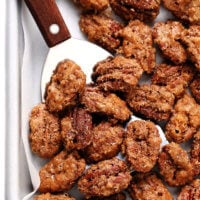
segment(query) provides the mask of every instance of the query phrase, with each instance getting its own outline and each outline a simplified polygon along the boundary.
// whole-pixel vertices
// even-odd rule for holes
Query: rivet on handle
[[[50,33],[55,35],[59,33],[60,29],[59,25],[57,24],[51,24],[49,27],[49,29]]]

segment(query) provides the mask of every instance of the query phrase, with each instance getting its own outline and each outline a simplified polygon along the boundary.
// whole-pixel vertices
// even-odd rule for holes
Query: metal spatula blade
[[[77,63],[80,66],[87,76],[87,82],[90,82],[90,74],[91,76],[93,66],[99,61],[102,60],[111,55],[111,54],[102,48],[90,42],[73,38],[71,36],[68,29],[54,0],[25,0],[25,1],[35,20],[47,44],[50,48],[44,65],[41,82],[41,92],[43,97],[45,91],[46,83],[49,82],[51,76],[57,64],[61,61],[65,59],[70,59]]]
[[[94,66],[98,61],[102,60],[111,55],[111,54],[98,46],[89,42],[72,38],[71,38],[66,41],[61,43],[50,49],[44,65],[41,82],[41,90],[43,95],[45,91],[46,84],[49,80],[52,74],[52,72],[57,64],[64,59],[70,59],[76,62],[82,69],[86,75],[87,79],[87,83],[91,82],[91,78],[92,70]]]

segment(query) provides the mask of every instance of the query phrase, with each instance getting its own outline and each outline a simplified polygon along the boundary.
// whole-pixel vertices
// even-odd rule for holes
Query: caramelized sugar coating
[[[123,25],[119,22],[105,15],[86,14],[82,14],[80,18],[80,22],[79,23],[81,31],[87,35],[89,41],[93,42],[109,51],[113,53],[117,51],[116,50],[120,45],[120,39],[118,38],[116,33],[123,28]]]
[[[151,73],[155,67],[155,49],[153,46],[152,31],[150,27],[144,23],[138,20],[132,20],[134,21],[130,21],[128,25],[118,32],[119,37],[121,37],[123,41],[122,40],[122,45],[119,49],[118,52],[122,54],[126,57],[131,57],[136,59],[140,64],[143,68],[144,72]]]
[[[163,0],[163,3],[165,7],[173,13],[176,17],[184,22],[186,22],[192,24],[200,24],[200,1],[198,0]]]
[[[166,86],[166,87],[169,91],[173,93],[176,98],[180,98],[185,92],[185,90],[191,81],[193,77],[194,73],[192,68],[188,65],[173,65],[161,64],[157,66],[155,71],[152,77],[151,78],[151,82],[154,84],[162,86]]]
[[[177,21],[168,21],[166,22],[158,22],[154,24],[153,30],[153,34],[154,42],[158,45],[162,52],[165,58],[169,59],[171,61],[176,64],[181,64],[185,62],[187,58],[187,53],[185,49],[181,43],[180,42],[181,37],[182,33],[184,30],[185,29],[181,23]]]
[[[130,88],[138,84],[138,82],[141,76],[142,76],[143,70],[139,63],[134,59],[132,58],[127,58],[121,55],[118,55],[114,57],[109,57],[106,59],[97,63],[94,68],[93,71],[92,77],[93,81],[97,83],[103,90],[108,91],[119,91],[125,93],[130,90]]]
[[[169,141],[173,141],[177,143],[181,143],[186,141],[189,140],[200,126],[200,117],[199,119],[200,113],[200,107],[190,95],[186,94],[182,97],[182,98],[178,100],[174,108],[174,111],[168,123],[166,124],[165,131],[166,136]]]
[[[133,178],[129,187],[129,190],[128,190],[133,200],[173,200],[173,198],[172,196],[164,184],[163,184],[161,179],[156,175],[156,173],[151,172],[149,173],[137,173],[133,175]]]
[[[188,28],[190,29],[185,30],[182,35],[182,39],[181,37],[182,42],[186,45],[187,49],[187,51],[189,58],[194,64],[198,71],[200,71],[200,25],[193,25]],[[200,5],[200,2],[199,3]]]
[[[129,20],[138,19],[142,21],[146,21],[148,22],[152,21],[156,18],[159,13],[160,5],[160,0],[110,0],[110,4],[114,12],[121,17],[126,20],[129,21]]]
[[[90,200],[126,200],[126,196],[123,192],[119,192],[121,193],[116,194],[106,197],[94,197],[87,199]]]
[[[158,158],[159,151],[160,149],[161,139],[158,130],[156,126],[153,122],[141,120],[137,120],[128,123],[124,143],[125,154],[126,158],[130,165],[133,170],[140,172],[149,172],[155,165]]]
[[[125,101],[121,100],[116,94],[112,93],[106,93],[102,91],[96,86],[94,86],[88,85],[85,89],[85,90],[81,99],[81,102],[88,110],[89,111],[93,113],[99,113],[113,118],[120,121],[125,121],[130,118],[131,113],[127,106]]]
[[[50,112],[58,112],[62,111],[68,107],[70,107],[76,105],[78,97],[81,95],[84,89],[86,82],[86,76],[79,66],[74,62],[70,60],[66,59],[58,64],[51,77],[51,81],[47,84],[45,98],[46,104]]]
[[[46,194],[41,194],[34,197],[34,200],[74,200],[76,199],[71,197],[67,194],[56,194],[44,193]]]
[[[143,84],[145,85],[137,86],[131,90],[130,91],[127,96],[127,102],[133,111],[142,115],[146,117],[147,118],[159,121],[166,120],[168,119],[172,111],[174,103],[174,95],[170,92],[168,91],[166,87],[162,86],[155,85],[151,85]]]
[[[178,112],[187,112],[185,113],[189,114],[191,127],[192,126],[196,128],[199,128],[200,126],[200,117],[199,119],[200,113],[200,105],[196,103],[196,102],[189,94],[185,94],[176,104],[175,106],[175,110]]]
[[[80,6],[84,11],[97,11],[99,12],[105,10],[107,7],[108,9],[109,4],[109,0],[74,0],[74,2]]]
[[[73,152],[69,154],[65,151],[62,151],[57,155],[45,165],[41,168],[39,174],[40,178],[40,182],[39,191],[42,193],[67,191],[67,190],[71,189],[75,182],[83,173],[86,167],[85,160],[81,158],[77,152]]]
[[[195,175],[199,175],[200,173],[200,131],[198,131],[194,136],[193,140],[190,154],[191,160],[191,162],[193,166]]]
[[[86,110],[84,108],[80,108],[76,107],[76,108],[69,112],[67,116],[64,117],[61,121],[61,133],[63,142],[66,149],[66,150],[70,151],[76,149],[78,150],[83,149],[89,145],[92,139],[92,117],[90,113]]]
[[[29,121],[30,133],[29,138],[31,149],[31,150],[40,157],[45,158],[50,158],[54,156],[60,149],[62,145],[61,135],[60,130],[60,125],[59,118],[55,115],[51,114],[47,109],[45,103],[41,103],[37,105],[32,109]]]
[[[200,74],[197,74],[194,79],[190,85],[191,92],[197,102],[200,103]]]
[[[94,127],[92,132],[93,134],[93,138],[91,143],[84,151],[84,156],[87,162],[91,163],[96,162],[103,160],[110,159],[118,154],[120,150],[123,139],[124,133],[124,128],[120,125],[119,124],[113,125],[109,122],[103,121]]]
[[[161,174],[166,182],[171,186],[179,186],[184,185],[189,182],[193,180],[193,168],[186,151],[181,148],[177,143],[171,142],[163,147],[162,151],[159,156],[158,161],[158,165],[160,174]]]
[[[105,197],[118,193],[127,188],[130,182],[131,178],[130,172],[129,172],[127,167],[124,161],[118,159],[118,158],[115,157],[109,160],[100,161],[99,163],[91,165],[91,167],[87,169],[84,175],[79,179],[78,184],[78,188],[86,197],[87,198],[99,196],[101,197]]]
[[[194,180],[189,184],[185,185],[181,190],[180,194],[178,195],[177,200],[196,200],[200,199],[200,179],[196,179]]]
[[[177,112],[172,115],[169,121],[166,126],[165,131],[166,137],[169,141],[173,141],[177,143],[182,143],[189,140],[194,134],[196,130],[194,127],[190,125],[190,119],[187,113],[185,113]]]

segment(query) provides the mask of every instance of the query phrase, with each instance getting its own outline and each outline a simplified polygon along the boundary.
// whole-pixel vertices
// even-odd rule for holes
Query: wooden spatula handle
[[[25,0],[25,1],[35,20],[46,42],[49,47],[52,47],[61,42],[70,38],[71,36],[67,27],[63,19],[55,1],[56,0]]]

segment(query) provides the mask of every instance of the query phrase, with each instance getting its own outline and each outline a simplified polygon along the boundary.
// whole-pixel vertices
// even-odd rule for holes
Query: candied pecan
[[[113,53],[115,53],[117,48],[119,47],[121,42],[116,33],[123,28],[123,25],[119,22],[105,15],[86,14],[82,14],[84,15],[81,15],[79,24],[81,31],[87,35],[89,41],[93,42]]]
[[[185,49],[180,42],[181,37],[184,30],[184,28],[182,24],[180,22],[176,21],[172,21],[168,20],[167,22],[158,22],[154,24],[153,30],[153,34],[154,42],[158,45],[162,52],[165,58],[169,59],[171,61],[176,64],[180,64],[185,62],[187,58],[187,53]]]
[[[127,21],[135,19],[139,19],[139,20],[148,22],[152,21],[156,18],[159,13],[160,5],[160,0],[110,0],[110,4],[114,12],[121,17]]]
[[[97,11],[99,12],[105,10],[107,7],[108,9],[109,4],[109,0],[74,0],[74,2],[80,6],[84,11]]]
[[[182,187],[181,191],[178,196],[177,199],[178,200],[196,200],[200,199],[200,179],[197,179],[193,180],[190,184],[184,185],[186,186]]]
[[[133,200],[173,200],[173,198],[172,196],[164,184],[163,184],[161,179],[159,178],[158,177],[156,173],[151,172],[149,173],[137,173],[133,175],[133,178],[130,185],[128,190]]]
[[[127,160],[130,164],[132,169],[139,172],[147,172],[151,170],[154,166],[155,165],[158,158],[159,151],[160,149],[161,139],[157,128],[153,122],[141,120],[137,120],[128,123],[124,141],[125,155]]]
[[[118,159],[118,158],[115,157],[109,160],[100,161],[99,163],[91,165],[91,167],[87,169],[84,175],[79,179],[78,183],[78,187],[81,192],[86,196],[86,198],[99,196],[101,197],[105,197],[118,193],[127,188],[130,182],[131,178],[130,172],[129,172],[127,167],[124,161]]]
[[[84,156],[86,160],[90,163],[92,162],[96,162],[107,159],[110,159],[115,156],[119,153],[124,134],[124,128],[120,125],[119,124],[113,125],[108,122],[104,121],[94,127],[92,132],[93,134],[93,138],[91,143],[84,151]]]
[[[194,79],[190,85],[191,92],[197,102],[200,103],[200,74],[197,74]]]
[[[200,126],[200,117],[199,119],[200,113],[200,105],[196,103],[196,102],[189,94],[185,94],[176,104],[175,106],[175,110],[178,112],[185,112],[189,115],[190,119],[190,122],[191,126],[192,126],[198,129]]]
[[[104,115],[109,116],[121,121],[125,121],[130,118],[131,113],[126,104],[126,102],[119,98],[116,94],[112,93],[107,93],[103,92],[96,86],[94,86],[88,85],[85,89],[84,93],[81,99],[81,103],[86,106],[86,107],[90,112],[95,113],[100,113]]]
[[[93,81],[97,83],[103,90],[108,91],[116,91],[127,92],[129,89],[137,84],[141,76],[142,76],[143,70],[139,63],[134,59],[130,58],[125,58],[124,56],[118,55],[114,57],[109,57],[106,59],[97,63],[94,68],[93,71],[92,77]]]
[[[198,131],[194,136],[193,140],[190,154],[191,158],[191,162],[193,166],[195,175],[199,175],[200,173],[200,131]]]
[[[106,197],[94,197],[87,199],[90,200],[126,200],[126,196],[123,192],[119,192],[121,193],[116,194]]]
[[[68,59],[67,59],[59,63],[58,64],[51,77],[51,81],[47,84],[45,98],[48,109],[52,112],[58,112],[62,111],[66,108],[72,106],[74,106],[77,102],[78,97],[81,95],[84,89],[86,82],[86,76],[79,66],[74,62]]]
[[[163,3],[165,7],[173,13],[176,17],[184,22],[190,23],[193,24],[200,24],[200,1],[198,0],[163,0]]]
[[[51,114],[47,109],[45,103],[41,103],[33,107],[32,109],[29,121],[30,130],[29,141],[30,139],[30,144],[32,151],[38,155],[39,157],[46,158],[50,158],[54,156],[60,149],[62,145],[61,135],[60,130],[60,125],[59,118],[55,115]]]
[[[189,182],[193,179],[194,174],[193,173],[193,168],[186,151],[181,148],[177,143],[171,142],[163,147],[158,159],[158,165],[160,174],[161,174],[166,182],[171,186],[180,186],[185,184]]]
[[[53,194],[48,193],[44,194],[36,195],[34,198],[34,200],[74,200],[76,199],[71,197],[67,194]]]
[[[193,77],[193,73],[194,74],[192,69],[191,66],[186,65],[182,65],[178,66],[174,65],[161,64],[156,67],[156,71],[154,73],[151,78],[151,82],[154,84],[162,86],[166,86],[166,87],[169,91],[173,93],[176,98],[180,98],[185,92],[185,90],[189,84]]]
[[[194,127],[190,126],[190,120],[186,113],[180,113],[182,112],[178,113],[180,112],[173,114],[173,115],[170,119],[166,126],[165,131],[166,137],[169,141],[173,141],[177,143],[181,143],[189,140],[194,134],[196,130]]]
[[[118,52],[124,55],[125,57],[129,57],[134,58],[138,61],[143,68],[144,72],[151,73],[155,67],[155,49],[153,46],[152,31],[150,27],[144,23],[138,20],[134,20],[129,22],[129,24],[118,32],[118,36],[122,38],[122,45],[118,50]]]
[[[200,25],[193,25],[188,28],[190,29],[185,30],[182,35],[181,39],[184,44],[186,45],[189,58],[194,64],[198,71],[199,70],[200,72]]]
[[[181,143],[186,141],[189,140],[200,126],[200,117],[199,119],[200,113],[200,107],[190,95],[186,94],[182,97],[182,98],[178,100],[174,108],[174,111],[165,128],[165,132],[166,136],[169,141],[173,141],[177,143]]]
[[[52,159],[45,165],[41,168],[39,173],[40,179],[40,183],[39,190],[41,193],[52,192],[56,192],[65,191],[71,189],[75,182],[83,173],[85,169],[86,163],[85,165],[85,160],[81,158],[77,152],[73,152],[69,154],[66,151],[62,151]]]
[[[141,114],[147,118],[160,121],[168,119],[172,111],[174,102],[174,95],[170,92],[163,86],[151,85],[143,84],[145,85],[137,86],[131,90],[130,91],[127,95],[127,102],[133,111],[137,113]]]
[[[83,149],[89,145],[92,139],[92,117],[89,112],[84,109],[85,108],[79,108],[77,107],[73,110],[66,116],[61,120],[61,133],[64,145],[65,145],[66,150],[70,151],[71,150],[76,149],[78,150]]]

